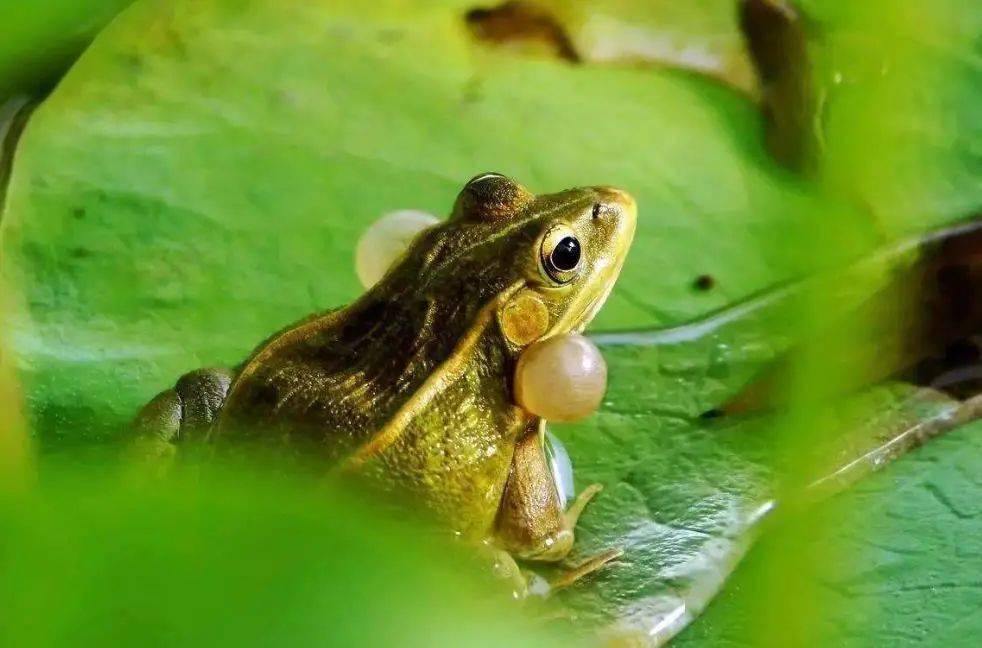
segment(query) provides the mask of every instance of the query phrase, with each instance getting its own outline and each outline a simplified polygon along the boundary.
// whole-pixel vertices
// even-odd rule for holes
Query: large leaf
[[[3,223],[3,273],[21,286],[29,319],[15,324],[15,343],[22,356],[42,435],[107,436],[145,399],[192,366],[236,362],[267,333],[305,314],[349,300],[359,292],[352,264],[354,242],[366,225],[387,210],[413,206],[445,214],[459,185],[478,169],[497,169],[516,175],[538,191],[605,182],[628,187],[642,204],[637,242],[615,293],[595,324],[602,328],[671,323],[699,315],[803,270],[793,246],[783,244],[791,225],[822,211],[810,190],[772,164],[759,142],[757,116],[748,100],[707,80],[666,71],[598,68],[491,53],[472,42],[460,5],[424,2],[408,13],[401,3],[381,3],[368,10],[305,2],[139,3],[105,32],[32,119],[19,152]],[[698,292],[692,284],[701,274],[720,278],[715,289]]]

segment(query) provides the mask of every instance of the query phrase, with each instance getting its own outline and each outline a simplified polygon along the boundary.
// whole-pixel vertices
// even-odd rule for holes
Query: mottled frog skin
[[[487,173],[473,179],[461,190],[449,219],[420,233],[383,279],[349,306],[308,318],[271,337],[235,370],[204,369],[188,374],[144,408],[135,424],[142,439],[168,448],[191,441],[206,442],[218,450],[256,444],[366,475],[387,488],[410,494],[453,529],[472,541],[489,540],[518,558],[555,561],[564,557],[572,545],[574,520],[594,489],[564,512],[543,451],[543,421],[516,405],[512,392],[514,368],[523,349],[543,338],[582,331],[603,304],[619,273],[634,234],[636,205],[628,194],[608,187],[586,187],[538,196],[501,174]]]

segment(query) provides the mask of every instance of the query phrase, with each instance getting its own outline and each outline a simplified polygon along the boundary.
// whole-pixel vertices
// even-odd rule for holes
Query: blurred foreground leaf
[[[2,644],[13,646],[179,645],[486,646],[549,646],[549,639],[512,608],[499,605],[470,578],[474,568],[455,550],[408,522],[397,522],[367,508],[364,502],[288,480],[209,471],[201,475],[179,473],[146,489],[130,488],[107,475],[106,466],[47,466],[47,482],[32,497],[0,505],[3,550],[0,554],[0,604],[4,616]]]
[[[852,196],[885,231],[917,231],[928,221],[964,218],[979,214],[982,205],[982,103],[982,69],[978,61],[982,24],[982,5],[944,0],[910,2],[900,6],[884,0],[865,2],[802,0],[800,4],[812,23],[816,80],[823,102],[821,126],[826,147],[824,165],[828,184],[841,194]]]
[[[831,609],[837,613],[823,617],[823,628],[830,645],[847,647],[876,645],[907,646],[976,646],[982,629],[982,592],[978,578],[982,571],[982,514],[978,494],[982,485],[982,424],[974,423],[947,434],[815,510],[805,512],[806,519],[790,520],[767,533],[737,572],[729,586],[701,620],[677,639],[680,646],[726,645],[734,648],[759,645],[755,627],[764,622],[780,628],[785,621],[778,610],[770,609],[759,599],[769,563],[763,559],[769,553],[786,551],[789,542],[830,542],[832,552],[846,559],[821,565],[800,566],[822,596],[806,603],[818,610]],[[815,530],[809,537],[794,532],[796,523]]]
[[[6,496],[9,491],[17,492],[32,484],[33,468],[32,446],[29,439],[29,431],[24,418],[22,394],[15,370],[13,356],[9,349],[4,331],[0,327],[0,497]],[[8,306],[9,297],[5,297],[0,290],[0,314],[4,313]]]

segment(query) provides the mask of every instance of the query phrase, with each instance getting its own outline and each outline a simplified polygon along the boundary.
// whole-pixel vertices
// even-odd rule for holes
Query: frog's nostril
[[[592,213],[594,219],[601,217],[608,213],[626,215],[632,216],[636,214],[636,203],[633,197],[628,193],[612,187],[601,186],[603,187],[594,187],[598,197],[602,202],[595,203]]]

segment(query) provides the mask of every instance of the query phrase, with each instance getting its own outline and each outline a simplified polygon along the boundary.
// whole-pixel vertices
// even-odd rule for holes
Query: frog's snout
[[[633,237],[637,218],[637,204],[634,198],[628,192],[612,187],[603,186],[594,188],[600,202],[594,207],[593,215],[595,219],[613,219],[616,223],[616,229],[626,240],[628,244]]]
[[[628,192],[612,187],[603,186],[594,188],[602,201],[628,214],[633,218],[636,218],[637,210],[637,205],[635,199]]]

